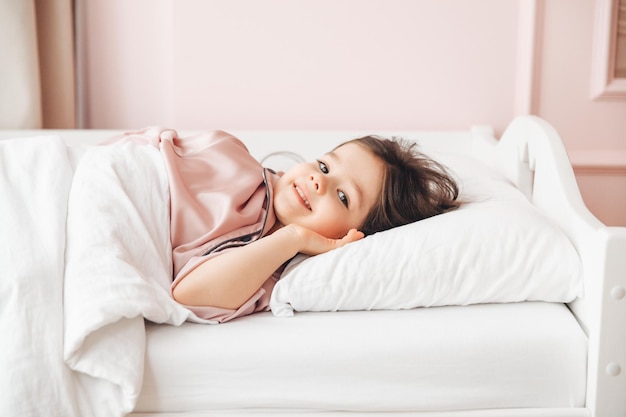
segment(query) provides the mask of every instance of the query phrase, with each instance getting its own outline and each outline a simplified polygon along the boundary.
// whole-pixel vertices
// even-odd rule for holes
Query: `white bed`
[[[0,139],[22,137],[22,153],[31,159],[21,165],[2,157],[6,149],[0,148],[1,173],[14,175],[4,181],[5,192],[15,192],[16,171],[42,185],[47,176],[61,179],[41,194],[16,192],[15,198],[32,202],[22,220],[42,219],[39,229],[3,225],[3,236],[14,236],[18,243],[3,243],[0,329],[3,331],[0,415],[134,416],[135,417],[225,415],[399,415],[424,417],[608,417],[626,415],[626,228],[605,227],[587,211],[579,194],[571,167],[559,136],[547,122],[535,117],[516,118],[499,141],[489,127],[477,126],[462,132],[233,132],[260,158],[274,151],[290,151],[314,159],[334,145],[364,133],[394,135],[417,140],[426,152],[454,166],[459,157],[476,160],[512,184],[563,235],[563,243],[535,230],[535,219],[524,212],[520,218],[527,238],[506,227],[503,236],[514,236],[510,242],[495,240],[478,221],[475,230],[456,230],[459,237],[452,246],[462,244],[471,268],[483,263],[510,271],[526,270],[511,259],[527,259],[531,272],[522,285],[515,282],[515,274],[499,282],[440,277],[434,288],[431,281],[407,282],[405,272],[434,267],[413,260],[380,266],[387,289],[364,273],[348,274],[355,252],[340,251],[321,258],[308,259],[288,270],[272,295],[272,310],[213,326],[185,321],[190,318],[184,310],[163,298],[168,279],[159,271],[168,269],[167,260],[147,261],[135,267],[155,282],[138,281],[138,294],[128,296],[129,304],[111,304],[120,297],[107,281],[120,285],[110,259],[119,258],[119,251],[109,257],[106,240],[98,244],[92,242],[109,226],[134,228],[146,209],[132,195],[141,195],[142,186],[157,190],[160,199],[168,188],[159,174],[142,176],[143,169],[159,171],[156,155],[128,149],[123,167],[114,166],[113,180],[123,180],[124,197],[130,201],[126,215],[99,201],[103,195],[118,193],[118,185],[95,185],[85,180],[101,181],[99,174],[107,164],[100,154],[89,156],[91,145],[113,135],[113,131],[0,131]],[[354,268],[375,269],[377,243],[395,256],[404,251],[392,245],[398,239],[406,239],[406,233],[424,233],[439,224],[425,222],[419,229],[404,229],[405,236],[383,235],[366,239],[370,246],[353,246],[363,257]],[[65,172],[55,164],[53,149],[43,152],[31,137],[52,134],[71,146]],[[139,235],[149,242],[162,241],[167,230],[146,226]],[[63,207],[60,189],[72,190],[70,202],[80,202],[80,209]],[[149,256],[149,250],[132,243],[129,255]],[[571,244],[576,258],[572,263],[558,248]],[[478,206],[499,230],[506,216],[499,219]],[[91,225],[93,213],[107,212],[108,220]],[[67,247],[53,244],[53,236],[67,234]],[[148,215],[158,221],[168,214],[152,207]],[[288,162],[283,156],[267,161],[279,169]],[[20,212],[0,201],[1,214]],[[349,283],[346,288],[327,292],[337,281]],[[64,229],[54,225],[52,220],[69,218]],[[448,271],[467,259],[446,261]],[[517,266],[492,260],[497,253]],[[568,279],[580,265],[580,282]],[[54,211],[47,199],[59,200],[59,210]],[[66,149],[49,137],[46,143],[58,149]],[[457,221],[464,221],[471,211],[459,212]],[[420,250],[428,249],[434,238],[421,243]],[[467,179],[477,174],[470,162]],[[411,291],[428,286],[417,298]],[[36,290],[40,276],[46,289]],[[38,167],[52,161],[46,173]],[[504,198],[517,207],[519,199]],[[161,253],[167,246],[149,249]],[[29,308],[20,305],[23,296]]]

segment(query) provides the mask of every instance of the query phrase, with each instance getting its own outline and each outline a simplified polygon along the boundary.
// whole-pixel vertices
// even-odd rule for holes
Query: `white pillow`
[[[471,201],[458,210],[369,236],[346,246],[315,257],[297,256],[287,266],[271,295],[270,307],[275,316],[291,316],[296,311],[317,311],[403,309],[420,307],[530,301],[569,302],[583,294],[582,269],[577,252],[563,232],[535,208],[521,192],[496,172],[477,160],[452,154],[442,154],[436,157],[454,172],[459,180],[462,199]]]

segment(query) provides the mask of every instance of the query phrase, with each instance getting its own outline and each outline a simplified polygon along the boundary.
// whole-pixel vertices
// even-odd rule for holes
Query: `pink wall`
[[[194,128],[211,126],[225,128],[359,128],[464,127],[476,122],[491,122],[502,128],[512,117],[515,69],[515,50],[509,46],[516,42],[516,2],[495,0],[474,2],[470,8],[464,0],[438,2],[406,0],[379,1],[341,0],[302,1],[276,0],[192,1],[111,0],[106,2],[82,2],[81,7],[85,18],[84,69],[87,80],[84,91],[84,124],[90,127],[115,127],[167,121],[176,125]]]
[[[605,224],[626,226],[626,100],[595,100],[591,98],[591,75],[597,1],[577,0],[550,0],[543,2],[544,24],[540,55],[539,87],[537,93],[539,99],[536,114],[551,122],[564,138],[586,204]]]
[[[585,170],[578,172],[585,199],[598,217],[609,224],[626,224],[626,102],[597,103],[588,98],[594,4],[587,0],[377,0],[373,1],[345,0],[232,0],[227,2],[215,0],[146,0],[94,2],[77,0],[79,27],[80,120],[84,128],[132,128],[156,123],[183,129],[436,129],[465,128],[476,123],[495,125],[499,134],[515,115],[530,112],[546,118],[561,132],[573,162]],[[617,203],[621,210],[608,210],[607,193],[598,193],[608,164],[614,177],[611,204]],[[589,151],[601,156],[590,163]]]

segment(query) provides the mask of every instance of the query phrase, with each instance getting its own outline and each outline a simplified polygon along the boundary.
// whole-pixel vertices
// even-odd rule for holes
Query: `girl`
[[[366,235],[430,217],[458,207],[458,186],[442,165],[416,151],[415,144],[369,136],[345,142],[317,160],[297,165],[283,175],[264,168],[251,156],[243,143],[228,133],[219,131],[180,139],[175,131],[150,128],[114,138],[113,142],[131,141],[151,144],[160,150],[168,171],[171,209],[171,236],[174,270],[172,297],[201,317],[222,322],[258,311],[267,310],[272,289],[286,263],[299,252],[309,255],[317,255],[359,240]]]

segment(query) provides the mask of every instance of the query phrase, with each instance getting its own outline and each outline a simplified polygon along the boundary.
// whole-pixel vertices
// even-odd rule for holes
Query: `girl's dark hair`
[[[417,143],[398,138],[388,139],[375,136],[366,136],[343,143],[354,143],[364,147],[369,150],[384,163],[383,183],[381,193],[379,198],[372,208],[360,230],[367,235],[424,219],[458,208],[461,204],[458,198],[459,190],[457,183],[445,167],[417,150]]]

